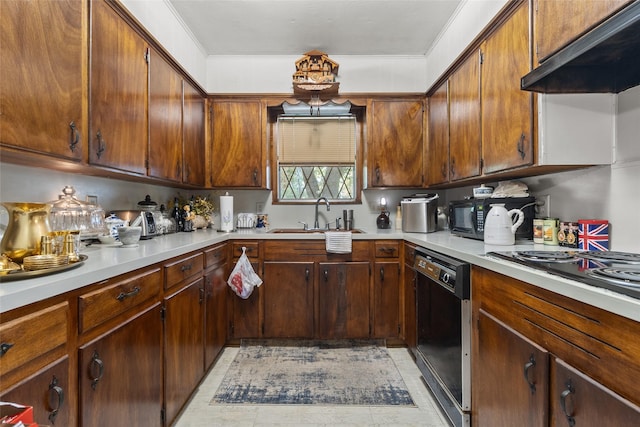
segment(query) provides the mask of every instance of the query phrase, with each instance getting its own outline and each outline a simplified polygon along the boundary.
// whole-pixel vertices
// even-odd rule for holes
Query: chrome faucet
[[[327,210],[328,211],[330,211],[330,204],[326,197],[321,197],[319,198],[318,198],[315,204],[315,214],[314,229],[319,229],[318,210],[318,206],[320,202],[324,200]]]

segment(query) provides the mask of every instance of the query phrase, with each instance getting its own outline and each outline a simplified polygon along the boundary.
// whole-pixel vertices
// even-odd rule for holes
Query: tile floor
[[[211,371],[203,381],[193,398],[176,422],[175,427],[254,426],[343,426],[406,426],[444,427],[448,425],[421,380],[419,371],[406,348],[388,348],[389,352],[400,372],[417,407],[392,407],[293,405],[208,405],[239,349],[235,347],[226,347]]]

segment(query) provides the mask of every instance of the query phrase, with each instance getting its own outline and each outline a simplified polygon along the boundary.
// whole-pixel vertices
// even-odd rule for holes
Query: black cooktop
[[[607,252],[591,251],[513,251],[511,252],[488,252],[488,256],[510,261],[555,275],[590,285],[607,289],[636,298],[640,298],[640,254],[611,251]]]

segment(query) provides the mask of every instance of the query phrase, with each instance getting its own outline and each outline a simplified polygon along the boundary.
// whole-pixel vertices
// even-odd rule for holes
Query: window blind
[[[356,139],[356,120],[355,116],[335,117],[292,117],[280,116],[278,120],[277,136],[278,142],[278,160],[280,164],[351,164],[355,163]]]

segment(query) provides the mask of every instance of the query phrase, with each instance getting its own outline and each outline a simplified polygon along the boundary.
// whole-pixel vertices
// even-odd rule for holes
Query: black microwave
[[[535,203],[536,201],[534,197],[520,197],[516,198],[483,198],[485,199],[473,198],[449,202],[448,220],[450,232],[453,234],[480,240],[484,240],[484,222],[492,204],[504,204],[507,210],[516,209],[522,210],[525,218],[523,224],[518,227],[515,235],[516,239],[532,239],[533,235],[533,220],[535,216]]]

